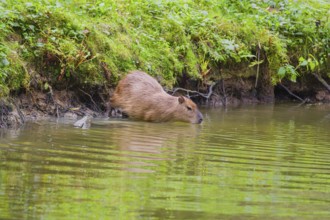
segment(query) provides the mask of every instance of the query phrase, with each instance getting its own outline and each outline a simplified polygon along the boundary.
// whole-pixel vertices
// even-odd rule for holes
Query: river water
[[[0,219],[269,219],[330,219],[330,105],[295,106],[291,105],[260,105],[223,109],[204,109],[205,121],[200,125],[180,123],[151,123],[123,120],[94,120],[90,129],[75,129],[70,121],[44,121],[36,123],[29,123],[19,130],[2,131],[0,139]]]

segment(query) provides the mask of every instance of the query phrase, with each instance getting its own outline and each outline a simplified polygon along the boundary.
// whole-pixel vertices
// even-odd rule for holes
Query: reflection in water
[[[112,144],[119,147],[121,154],[127,158],[124,162],[126,165],[127,170],[134,172],[154,172],[154,170],[149,170],[148,167],[152,168],[158,164],[152,163],[153,160],[171,160],[172,158],[171,154],[177,151],[177,146],[185,140],[189,140],[190,143],[196,143],[196,139],[201,128],[201,126],[184,123],[169,123],[165,124],[159,123],[137,122],[125,121],[97,121],[92,125],[108,129],[107,139],[108,137],[110,139]]]
[[[121,120],[95,120],[89,130],[75,129],[70,123],[43,122],[27,124],[20,130],[2,131],[0,142],[0,219],[134,219],[139,218],[172,219],[330,219],[329,203],[330,199],[330,168],[329,155],[330,127],[329,106],[306,106],[302,107],[280,105],[276,106],[252,106],[241,108],[204,110],[205,122],[201,125],[196,125],[181,123],[150,123]]]

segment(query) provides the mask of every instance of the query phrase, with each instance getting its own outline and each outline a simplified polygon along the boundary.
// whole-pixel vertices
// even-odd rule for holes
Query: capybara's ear
[[[179,96],[181,97],[178,97],[178,100],[180,104],[184,103],[185,101],[184,97],[183,96]]]

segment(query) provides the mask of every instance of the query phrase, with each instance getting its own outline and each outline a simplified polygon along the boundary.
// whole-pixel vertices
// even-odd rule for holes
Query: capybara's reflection
[[[109,138],[112,139],[114,145],[117,146],[123,156],[129,158],[129,160],[125,160],[127,166],[124,166],[131,171],[138,172],[147,172],[152,171],[152,167],[156,165],[153,161],[166,160],[171,160],[171,155],[176,154],[183,147],[195,147],[198,143],[198,136],[201,129],[201,125],[197,125],[181,123],[152,123],[137,121],[116,120],[118,121],[110,121],[101,123],[105,126],[109,128]],[[145,168],[147,167],[151,168],[150,169]]]

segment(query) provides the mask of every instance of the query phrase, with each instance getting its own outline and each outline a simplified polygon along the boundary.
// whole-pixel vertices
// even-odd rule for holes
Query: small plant
[[[281,81],[283,78],[287,78],[291,80],[289,81],[296,82],[296,80],[299,75],[296,68],[293,66],[289,64],[283,65],[285,66],[280,67],[277,73],[277,81]]]
[[[318,69],[319,69],[320,65],[319,66],[319,62],[313,55],[309,54],[308,58],[306,59],[302,57],[299,58],[299,66],[297,67],[305,67],[309,72],[313,72]]]

